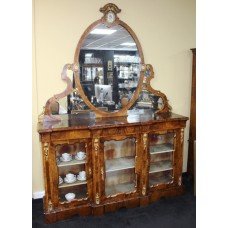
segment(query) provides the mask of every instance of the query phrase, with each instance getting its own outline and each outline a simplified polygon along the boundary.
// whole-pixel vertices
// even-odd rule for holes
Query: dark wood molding
[[[193,54],[192,59],[192,80],[191,99],[190,118],[190,123],[189,136],[188,155],[188,160],[187,171],[191,178],[194,178],[194,159],[195,161],[194,154],[194,143],[196,139],[196,48],[192,49],[191,50]]]

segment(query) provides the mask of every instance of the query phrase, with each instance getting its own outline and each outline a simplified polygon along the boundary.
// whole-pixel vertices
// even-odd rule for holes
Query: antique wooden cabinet
[[[65,115],[61,122],[47,125],[40,123],[38,129],[42,145],[42,149],[45,180],[45,188],[44,207],[46,222],[52,222],[66,218],[75,214],[86,215],[101,215],[106,212],[114,211],[120,208],[124,207],[128,208],[138,206],[143,206],[162,197],[180,194],[183,190],[181,177],[182,173],[184,130],[187,118],[173,113],[167,114],[153,115],[150,110],[144,110],[137,113],[129,113],[128,117],[98,119],[91,117],[91,113],[75,115]],[[59,176],[64,177],[68,171],[75,174],[82,170],[86,170],[86,181],[77,181],[73,184],[59,183]],[[74,157],[77,152],[82,150],[86,152],[86,159],[79,161],[75,159],[68,162],[59,162],[60,154],[64,152],[69,152]],[[69,192],[74,192],[76,196],[74,200],[68,202],[63,196]]]
[[[64,92],[55,95],[48,100],[39,119],[38,128],[42,145],[43,167],[45,186],[44,209],[46,221],[51,222],[67,218],[75,214],[84,215],[101,215],[106,212],[111,212],[123,207],[127,208],[146,205],[162,197],[177,195],[183,193],[182,175],[184,129],[188,118],[172,113],[165,94],[152,88],[151,80],[155,77],[152,65],[144,63],[144,59],[142,49],[138,39],[132,29],[125,23],[119,19],[117,15],[121,11],[116,5],[109,3],[99,10],[104,14],[102,18],[94,22],[86,29],[78,43],[74,58],[74,64],[65,64],[60,78],[68,84]],[[66,115],[54,115],[52,108],[63,99],[67,97],[71,104]],[[81,70],[85,64],[93,65],[92,70]],[[68,71],[73,71],[74,84],[67,75]]]

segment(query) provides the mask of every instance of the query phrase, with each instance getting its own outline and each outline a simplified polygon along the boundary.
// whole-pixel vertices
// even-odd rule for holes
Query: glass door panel
[[[59,191],[59,202],[63,203],[63,202],[76,200],[79,199],[83,199],[87,198],[88,194],[87,187],[86,168],[87,164],[86,143],[84,142],[79,142],[77,143],[57,145],[56,148],[56,160],[58,169],[59,177],[59,183],[58,187]]]
[[[135,140],[134,138],[129,138],[122,140],[118,141],[112,140],[104,142],[104,148],[105,170],[106,174],[105,185],[105,192],[106,196],[110,195],[114,195],[120,193],[127,193],[132,192],[136,190],[136,185],[135,162],[135,157],[136,153]]]
[[[173,180],[173,162],[175,142],[174,139],[174,134],[172,131],[171,133],[161,134],[149,134],[149,142],[150,160],[149,179],[149,183],[150,187],[153,187],[162,184],[168,184],[172,182]]]

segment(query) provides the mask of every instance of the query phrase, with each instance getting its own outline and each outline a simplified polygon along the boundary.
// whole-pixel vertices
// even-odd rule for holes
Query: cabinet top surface
[[[73,114],[58,115],[61,117],[61,121],[52,122],[48,122],[38,123],[38,132],[41,133],[56,131],[70,130],[79,129],[85,129],[89,130],[103,128],[118,127],[122,126],[141,125],[152,124],[156,122],[165,122],[181,120],[182,121],[187,121],[188,117],[183,116],[173,113],[166,114],[160,115],[162,114],[156,115],[150,110],[143,110],[133,111],[132,110],[128,111],[128,116],[108,118],[96,118],[93,112]]]

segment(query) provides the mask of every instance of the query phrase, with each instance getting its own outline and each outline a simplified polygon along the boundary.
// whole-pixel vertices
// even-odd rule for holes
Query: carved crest
[[[105,15],[106,14],[110,11],[111,11],[115,14],[120,13],[121,12],[121,8],[120,10],[116,5],[112,3],[109,3],[104,6],[100,8],[100,12],[101,12]]]
[[[117,15],[117,14],[121,12],[121,11],[116,5],[112,3],[109,3],[104,6],[105,7],[100,8],[100,12],[102,12],[104,14],[102,18],[102,20],[106,25],[107,27],[111,27],[111,26],[116,24],[117,23],[119,19]]]

